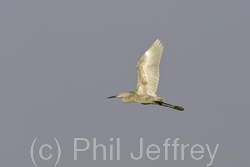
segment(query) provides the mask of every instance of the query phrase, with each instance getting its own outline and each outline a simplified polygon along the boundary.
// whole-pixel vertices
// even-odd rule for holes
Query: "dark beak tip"
[[[109,96],[111,97],[107,97],[107,99],[114,98],[118,97],[116,96]]]

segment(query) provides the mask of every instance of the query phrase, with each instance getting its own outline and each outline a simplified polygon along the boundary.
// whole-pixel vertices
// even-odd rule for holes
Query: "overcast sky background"
[[[54,166],[57,156],[57,147],[54,137],[59,141],[62,151],[61,158],[57,166],[66,167],[94,166],[98,167],[159,166],[177,166],[181,167],[206,166],[211,161],[205,144],[209,144],[212,151],[219,144],[212,166],[218,167],[239,166],[249,166],[250,161],[249,156],[250,145],[249,126],[250,74],[250,1],[217,0],[203,1],[198,0],[182,1],[173,0],[169,1],[67,1],[63,0],[45,1],[18,0],[13,1],[2,0],[0,7],[0,160],[1,166],[33,166],[30,155],[30,148],[33,141],[37,137],[34,149],[34,156],[37,166]],[[136,104],[123,104],[120,99],[108,100],[106,97],[134,89],[136,85],[136,63],[147,49],[156,39],[160,39],[164,45],[164,50],[160,67],[160,79],[157,95],[164,98],[166,102],[184,107],[186,112],[179,112],[172,109],[158,106],[147,106]],[[97,138],[97,144],[106,144],[108,153],[110,143],[115,146],[116,137],[121,139],[121,160],[102,160],[101,148],[97,152],[97,160],[93,161],[93,138]],[[164,148],[162,144],[169,137],[172,145],[175,138],[179,138],[178,144],[190,144],[185,150],[185,160],[181,160],[180,148],[178,148],[178,160],[174,160],[174,152],[173,147],[169,147],[169,160],[164,160]],[[90,150],[78,154],[78,159],[74,162],[73,145],[74,138],[87,138],[90,142]],[[145,150],[149,144],[159,145],[161,153],[159,159],[152,161],[146,157]],[[190,156],[190,147],[198,143],[204,147],[204,157],[197,161]],[[131,151],[139,157],[139,138],[144,138],[144,155],[141,160],[135,161],[130,158]],[[44,144],[50,144],[53,149],[44,148],[43,155],[47,158],[51,153],[53,157],[49,161],[42,160],[39,156],[39,147]],[[78,146],[83,148],[87,145],[82,142]],[[115,138],[114,142],[110,142],[110,138]]]

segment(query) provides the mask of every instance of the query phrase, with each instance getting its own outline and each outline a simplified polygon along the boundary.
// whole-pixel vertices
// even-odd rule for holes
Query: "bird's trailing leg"
[[[156,101],[155,102],[155,103],[160,105],[161,106],[172,108],[180,111],[183,111],[185,109],[183,107],[179,106],[172,105],[164,102]]]

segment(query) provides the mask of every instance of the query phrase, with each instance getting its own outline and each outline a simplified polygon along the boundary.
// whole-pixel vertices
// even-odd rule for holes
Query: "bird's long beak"
[[[118,96],[117,95],[113,96],[107,97],[108,99],[111,98],[116,98]]]

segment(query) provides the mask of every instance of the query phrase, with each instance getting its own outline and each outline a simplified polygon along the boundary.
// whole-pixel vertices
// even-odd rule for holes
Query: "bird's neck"
[[[126,103],[129,103],[134,102],[131,98],[131,94],[128,94],[126,97],[122,98],[122,101]]]

